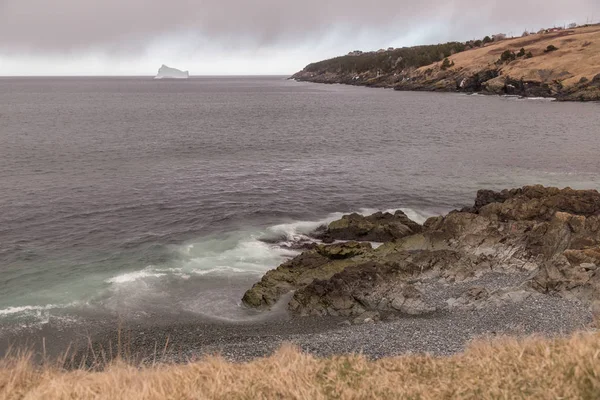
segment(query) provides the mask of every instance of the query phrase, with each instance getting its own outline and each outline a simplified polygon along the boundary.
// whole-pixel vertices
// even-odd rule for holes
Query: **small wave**
[[[556,98],[550,97],[530,97],[518,95],[502,95],[501,97],[506,98],[504,99],[523,101],[540,101],[551,102],[556,101]]]
[[[73,303],[63,304],[52,304],[33,306],[30,305],[24,306],[8,307],[4,309],[0,309],[0,317],[13,315],[18,314],[26,313],[31,314],[35,314],[55,309],[61,309],[75,306],[76,304],[74,301]]]
[[[118,284],[127,283],[136,281],[140,279],[149,278],[149,277],[158,278],[166,275],[165,273],[155,272],[153,271],[143,270],[139,271],[131,272],[119,275],[109,279],[106,281],[107,283]]]
[[[223,274],[224,273],[234,273],[257,272],[263,272],[261,271],[249,271],[246,269],[237,268],[226,266],[218,266],[216,267],[211,269],[201,270],[196,270],[190,271],[197,275]]]
[[[547,101],[549,102],[556,101],[556,98],[550,97],[525,97],[522,99],[526,100],[543,101]]]

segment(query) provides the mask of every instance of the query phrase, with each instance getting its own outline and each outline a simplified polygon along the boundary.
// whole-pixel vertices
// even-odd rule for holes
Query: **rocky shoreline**
[[[409,353],[448,355],[459,352],[473,339],[503,335],[519,336],[535,334],[546,336],[566,335],[579,330],[593,329],[600,309],[600,193],[595,190],[558,189],[538,185],[497,192],[485,190],[478,191],[474,205],[426,220],[422,225],[410,220],[402,211],[369,215],[350,214],[312,232],[313,241],[298,243],[306,250],[269,272],[243,295],[242,306],[261,310],[262,318],[246,322],[213,322],[183,315],[176,321],[162,321],[160,315],[150,316],[134,324],[123,324],[119,321],[91,321],[70,331],[60,324],[49,323],[42,331],[25,335],[21,332],[1,339],[5,346],[33,346],[36,351],[61,357],[68,345],[75,354],[75,363],[120,355],[114,350],[121,347],[121,356],[148,363],[158,361],[184,363],[216,352],[229,360],[244,361],[269,355],[283,344],[292,342],[304,351],[320,356],[361,353],[373,359]],[[78,340],[70,343],[74,331]]]
[[[589,80],[583,81],[571,87],[565,88],[559,85],[552,85],[539,82],[500,76],[498,70],[487,70],[471,75],[467,75],[449,72],[441,73],[434,77],[415,76],[403,77],[381,77],[374,74],[363,75],[358,80],[355,74],[334,74],[330,73],[316,74],[304,71],[295,74],[289,78],[298,82],[307,82],[325,84],[338,84],[376,88],[392,89],[398,91],[435,92],[506,96],[514,96],[524,98],[542,98],[559,101],[600,101],[600,73]]]
[[[523,306],[531,302],[544,301],[550,298],[581,302],[591,313],[600,310],[600,193],[594,190],[583,191],[535,186],[497,192],[483,190],[478,192],[474,205],[442,216],[430,218],[421,227],[401,212],[369,216],[349,215],[313,233],[314,237],[337,243],[318,245],[269,272],[243,296],[243,303],[249,307],[268,309],[278,303],[288,293],[287,309],[295,316],[342,317],[349,323],[358,324],[409,317],[511,306]],[[384,242],[379,247],[371,246],[372,241]]]

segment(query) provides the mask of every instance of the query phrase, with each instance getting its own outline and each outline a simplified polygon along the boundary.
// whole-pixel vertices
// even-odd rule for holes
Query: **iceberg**
[[[160,68],[157,75],[156,75],[155,79],[189,79],[189,71],[183,71],[173,68],[171,68],[163,64]]]

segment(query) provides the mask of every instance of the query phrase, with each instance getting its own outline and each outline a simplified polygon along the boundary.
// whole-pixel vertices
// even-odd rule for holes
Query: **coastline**
[[[328,85],[334,85],[336,84],[350,86],[362,87],[374,89],[385,89],[403,92],[447,93],[452,94],[477,95],[486,96],[509,97],[517,97],[523,99],[543,99],[547,101],[558,102],[568,102],[599,103],[600,99],[581,100],[572,96],[548,95],[537,93],[533,93],[525,91],[519,92],[512,91],[504,93],[500,92],[478,91],[459,90],[451,88],[447,88],[432,86],[420,86],[416,85],[406,86],[402,86],[386,83],[350,82],[345,80],[333,81],[322,81],[318,79],[307,79],[299,78],[294,75],[286,79],[298,82],[303,82]]]
[[[488,41],[449,42],[443,44],[383,49],[368,52],[354,51],[346,55],[312,63],[290,77],[295,80],[319,83],[335,83],[358,86],[390,88],[401,91],[456,92],[543,98],[554,98],[558,101],[570,101],[589,102],[600,101],[600,67],[595,56],[600,49],[600,25],[591,25],[568,29],[557,29],[535,34],[527,33],[520,37],[492,39]]]
[[[3,349],[30,347],[39,355],[59,358],[70,347],[73,366],[103,358],[125,357],[138,363],[154,362],[157,356],[166,363],[184,363],[218,353],[229,361],[243,362],[270,355],[284,344],[291,343],[307,353],[321,357],[358,353],[374,359],[412,353],[424,353],[443,356],[459,353],[472,341],[482,337],[504,336],[521,337],[536,335],[556,337],[590,329],[597,315],[600,284],[596,278],[600,225],[600,194],[595,190],[574,190],[531,186],[499,192],[480,190],[473,206],[429,218],[422,224],[413,221],[401,210],[370,215],[350,214],[318,228],[309,235],[312,240],[299,239],[296,243],[303,252],[269,272],[244,295],[239,306],[256,310],[260,318],[248,321],[208,321],[185,313],[172,320],[162,320],[160,314],[147,314],[136,322],[119,320],[86,321],[70,328],[49,322],[42,330],[25,335],[20,331],[2,338]]]
[[[350,325],[344,317],[311,317],[287,318],[257,323],[209,323],[193,320],[163,324],[159,322],[120,326],[118,320],[91,335],[83,326],[77,329],[78,340],[66,340],[64,327],[50,326],[25,340],[20,340],[23,334],[2,338],[3,345],[11,344],[14,349],[31,349],[40,358],[61,359],[66,353],[71,361],[68,367],[76,367],[85,359],[89,364],[101,355],[109,361],[122,356],[136,364],[156,361],[180,364],[199,360],[208,355],[219,355],[231,362],[245,362],[271,355],[284,345],[291,344],[316,357],[328,357],[346,354],[362,354],[371,360],[408,354],[430,354],[436,356],[447,356],[460,353],[474,340],[487,337],[506,336],[520,338],[536,335],[550,338],[566,336],[578,331],[587,330],[592,318],[588,308],[581,302],[555,298],[523,305],[507,305],[479,311],[441,312],[426,316],[410,316],[372,323]]]

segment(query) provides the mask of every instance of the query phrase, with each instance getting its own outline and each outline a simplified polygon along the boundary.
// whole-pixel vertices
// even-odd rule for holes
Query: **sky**
[[[287,75],[302,69],[308,63],[344,54],[350,51],[439,43],[453,40],[464,41],[499,32],[517,36],[525,30],[532,30],[575,22],[582,24],[589,20],[600,23],[600,0],[506,0],[500,1],[478,0],[306,0],[300,1],[278,0],[0,0],[0,76],[38,75],[154,75],[162,64],[189,71],[193,75]]]

